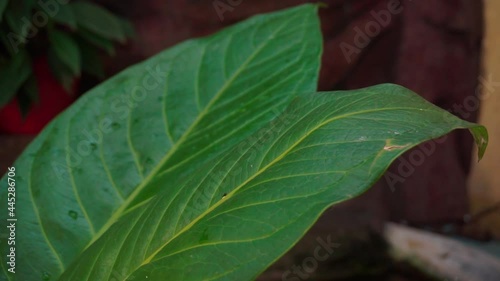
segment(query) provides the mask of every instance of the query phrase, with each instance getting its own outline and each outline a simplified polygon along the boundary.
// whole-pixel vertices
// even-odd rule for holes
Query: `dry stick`
[[[415,266],[428,273],[441,278],[448,278],[448,280],[487,281],[498,281],[500,274],[500,260],[480,250],[444,236],[404,226],[391,223],[387,223],[383,234],[391,247],[392,254],[397,258],[407,260]]]

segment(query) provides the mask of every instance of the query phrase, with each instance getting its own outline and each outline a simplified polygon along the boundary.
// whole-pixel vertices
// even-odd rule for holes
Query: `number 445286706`
[[[9,217],[14,218],[15,218],[15,191],[15,167],[9,167],[8,170],[7,178],[8,186],[8,205]]]

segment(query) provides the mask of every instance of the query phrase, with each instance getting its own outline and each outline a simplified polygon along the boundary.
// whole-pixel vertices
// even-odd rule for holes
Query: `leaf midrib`
[[[87,245],[84,250],[94,243],[98,239],[120,218],[123,213],[140,193],[154,178],[164,165],[183,143],[192,131],[209,111],[214,103],[219,99],[232,84],[237,77],[242,73],[245,68],[268,44],[268,40],[264,40],[264,42],[258,47],[255,50],[237,70],[230,79],[226,81],[219,91],[218,91],[207,105],[204,110],[200,112],[200,113],[191,125],[172,147],[169,151],[157,165],[156,167],[142,182],[113,214],[107,222]],[[288,25],[288,20],[275,30],[270,37],[274,36]],[[166,102],[165,98],[163,102]]]
[[[187,225],[170,239],[167,241],[158,249],[145,259],[143,263],[133,270],[130,274],[134,273],[139,268],[151,262],[156,255],[171,242],[192,227],[199,221],[209,214],[215,209],[233,196],[244,186],[278,162],[286,156],[298,145],[313,132],[327,124],[337,120],[361,114],[393,110],[417,110],[421,111],[422,109],[411,107],[393,107],[391,108],[378,108],[367,110],[363,110],[340,115],[330,118],[329,118],[310,129],[292,145],[268,164],[246,180],[226,195],[224,199],[217,202],[195,218],[192,222]],[[301,119],[308,115],[306,113]],[[123,279],[126,280],[130,275]]]

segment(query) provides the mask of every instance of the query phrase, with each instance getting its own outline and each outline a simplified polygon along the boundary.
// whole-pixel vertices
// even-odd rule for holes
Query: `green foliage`
[[[30,76],[32,74],[32,70],[30,66],[31,61],[26,51],[23,50],[12,56],[10,60],[6,61],[2,64],[0,64],[0,106],[6,104],[15,94],[21,87]]]
[[[0,22],[3,18],[3,14],[8,3],[8,0],[0,0]]]
[[[120,20],[114,15],[94,4],[87,2],[76,2],[71,4],[75,17],[78,26],[102,37],[109,40],[114,40],[123,41],[126,39],[124,30],[121,25]]]
[[[66,1],[0,0],[0,40],[4,44],[0,46],[0,72],[5,73],[18,73],[18,57],[20,53],[29,58],[23,61],[22,69],[31,69],[31,62],[35,57],[48,55],[51,70],[60,83],[71,93],[74,79],[81,75],[81,71],[99,78],[104,76],[99,52],[103,50],[110,54],[114,54],[114,44],[118,42],[124,43],[126,39],[132,37],[131,24],[127,21],[94,4],[82,1],[70,2]],[[9,83],[8,88],[1,83],[2,89],[0,93],[0,108],[17,95],[21,110],[26,111],[32,102],[36,102],[37,96],[36,91],[29,91],[29,95],[23,90],[25,83],[32,83],[24,73]],[[91,54],[91,60],[86,60]]]
[[[54,17],[52,17],[55,22],[68,27],[72,29],[73,30],[77,29],[77,22],[75,14],[72,5],[61,5],[59,11],[52,16]]]
[[[69,67],[73,75],[79,76],[80,74],[81,63],[80,52],[78,45],[74,39],[66,33],[60,31],[54,30],[49,33],[49,39],[53,49],[58,59],[68,67]]]
[[[6,271],[6,254],[0,257],[3,268],[0,280],[184,280],[249,280],[254,278],[298,241],[328,206],[357,196],[367,190],[399,155],[418,144],[460,128],[471,129],[483,155],[487,140],[486,130],[481,126],[463,121],[429,103],[403,87],[388,84],[352,91],[316,93],[322,43],[316,5],[305,5],[275,13],[253,17],[209,37],[184,42],[120,73],[92,90],[51,123],[16,161],[17,207],[17,271],[15,277]],[[7,202],[5,177],[0,183],[0,202]],[[0,244],[2,254],[8,251],[3,239]],[[1,212],[0,220],[5,221],[7,214]]]

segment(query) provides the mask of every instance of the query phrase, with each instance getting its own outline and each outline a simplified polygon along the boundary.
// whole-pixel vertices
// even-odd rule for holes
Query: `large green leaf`
[[[56,280],[91,242],[102,234],[130,208],[148,202],[160,190],[173,188],[177,180],[192,173],[253,133],[281,113],[298,92],[312,92],[316,90],[322,42],[315,5],[307,5],[277,13],[254,17],[208,38],[188,41],[124,71],[86,94],[46,128],[15,162],[17,191],[17,267],[15,276],[5,272],[7,246],[3,236],[0,244],[2,269],[0,280],[41,280]],[[0,182],[0,201],[6,206],[6,178]],[[1,211],[0,220],[5,221],[7,213]],[[166,179],[170,186],[161,185]]]
[[[126,214],[78,258],[63,275],[61,280],[182,280],[252,280],[270,264],[289,249],[308,229],[326,208],[333,204],[352,198],[367,190],[399,155],[420,143],[443,135],[457,128],[469,128],[478,143],[481,156],[484,152],[488,138],[484,127],[463,121],[424,100],[405,88],[389,84],[348,92],[324,93],[304,95],[296,99],[284,114],[259,132],[242,142],[233,149],[173,186],[163,177],[158,177],[157,183],[166,187],[157,196]]]

